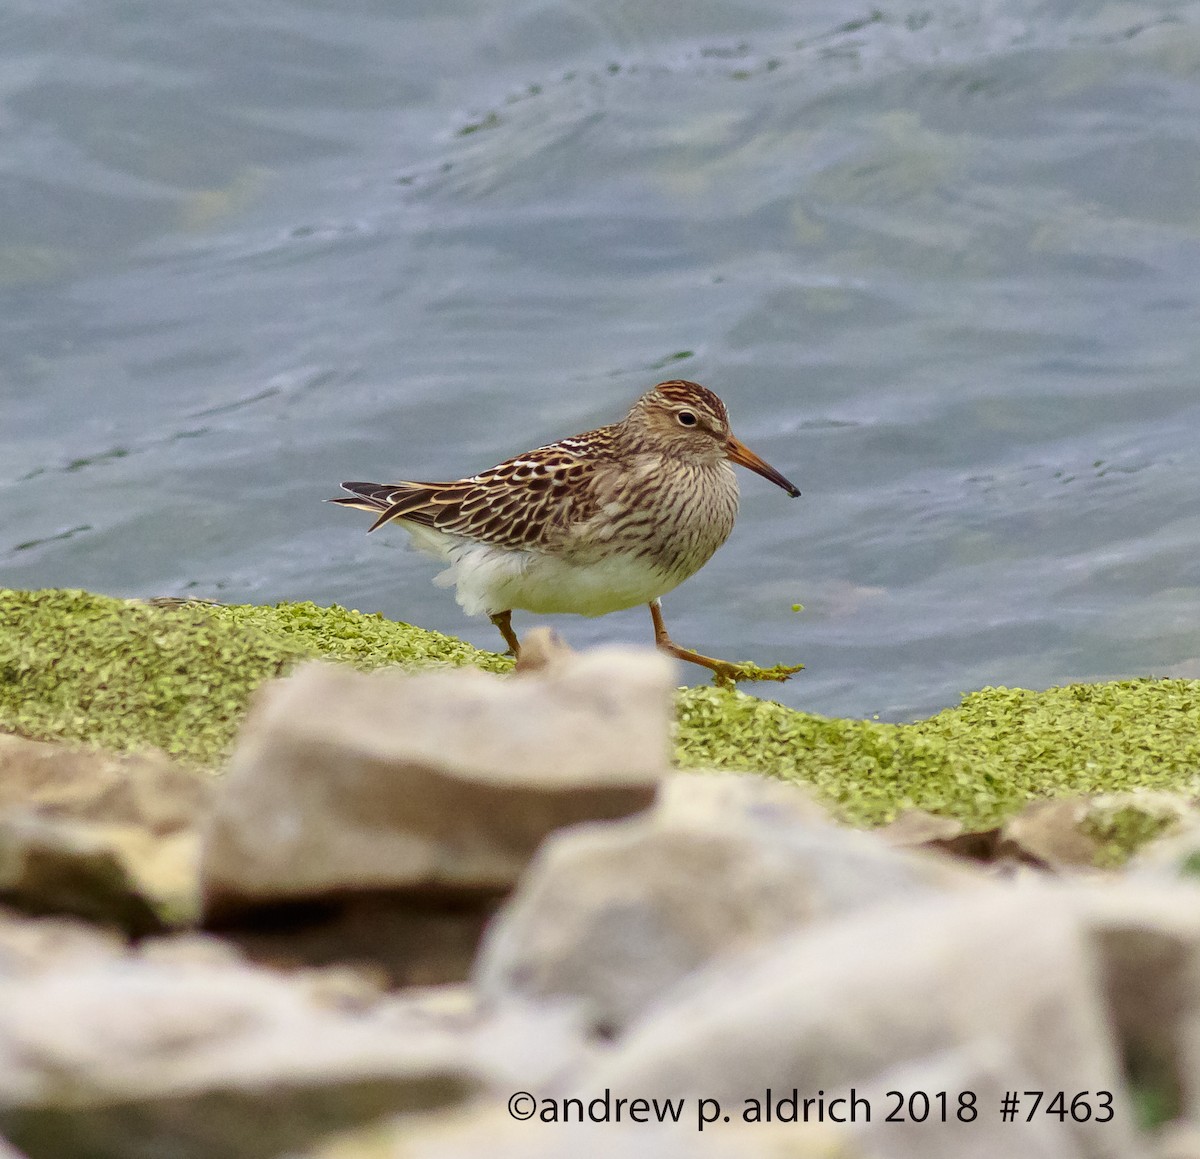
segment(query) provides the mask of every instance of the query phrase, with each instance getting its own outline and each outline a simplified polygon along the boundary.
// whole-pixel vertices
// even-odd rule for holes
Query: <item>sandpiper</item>
[[[379,514],[368,532],[394,521],[404,527],[417,547],[449,565],[434,582],[456,588],[456,599],[468,614],[487,613],[515,656],[521,648],[511,623],[512,610],[596,616],[646,603],[651,613],[657,646],[674,657],[709,668],[720,682],[787,678],[798,666],[769,669],[711,658],[674,644],[664,624],[659,599],[701,568],[731,533],[738,505],[738,486],[731,463],[743,465],[797,497],[797,487],[732,436],[725,405],[715,393],[692,381],[663,381],[639,398],[621,421],[529,451],[478,474],[451,482],[341,483],[351,495],[329,501]]]

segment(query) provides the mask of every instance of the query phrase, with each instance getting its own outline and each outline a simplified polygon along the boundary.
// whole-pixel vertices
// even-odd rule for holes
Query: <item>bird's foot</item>
[[[692,650],[680,647],[671,640],[663,619],[660,603],[657,599],[649,603],[657,647],[675,658],[702,666],[713,672],[715,685],[726,687],[732,687],[741,682],[770,681],[783,682],[802,669],[805,665],[779,665],[769,668],[762,668],[749,662],[736,663],[708,657]]]
[[[717,686],[732,687],[741,682],[771,681],[782,682],[788,680],[790,676],[803,669],[805,665],[779,665],[769,668],[763,668],[749,662],[738,663],[712,658],[679,646],[672,641],[660,638],[657,642],[660,649],[678,659],[704,667],[713,672],[713,681]]]
[[[748,661],[739,663],[720,661],[716,661],[710,666],[713,673],[713,683],[720,687],[732,687],[741,682],[759,682],[766,681],[785,682],[793,675],[804,668],[804,664],[792,665],[776,665],[765,669]]]

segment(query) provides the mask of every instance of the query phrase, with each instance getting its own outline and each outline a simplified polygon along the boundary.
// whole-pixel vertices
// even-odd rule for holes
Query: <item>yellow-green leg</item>
[[[695,651],[678,646],[670,638],[663,619],[660,602],[654,599],[649,605],[655,632],[655,642],[658,648],[680,660],[699,665],[713,671],[717,684],[770,680],[780,682],[785,681],[793,674],[802,669],[803,665],[788,666],[780,665],[770,669],[764,669],[749,663],[734,663],[705,656]]]

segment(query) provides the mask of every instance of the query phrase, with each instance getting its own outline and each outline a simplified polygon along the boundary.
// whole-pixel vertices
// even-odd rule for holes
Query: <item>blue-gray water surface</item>
[[[0,15],[0,585],[75,586],[126,596],[197,595],[227,602],[308,599],[383,613],[496,646],[492,625],[465,617],[397,528],[365,537],[368,516],[322,504],[342,479],[457,478],[532,446],[618,418],[635,396],[663,377],[696,378],[725,397],[739,437],[801,487],[799,500],[744,472],[739,526],[712,563],[663,602],[675,639],[713,655],[809,665],[790,685],[762,689],[788,704],[837,715],[912,719],[989,683],[1028,686],[1144,674],[1200,674],[1200,2],[735,0],[651,3],[622,0],[258,0],[242,5],[108,0],[10,0]],[[555,624],[574,645],[651,640],[645,608],[593,620],[563,616]]]

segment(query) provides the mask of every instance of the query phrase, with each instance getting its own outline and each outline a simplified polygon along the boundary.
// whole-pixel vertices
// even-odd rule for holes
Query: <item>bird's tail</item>
[[[351,495],[332,498],[328,502],[380,514],[367,533],[373,531],[391,520],[413,514],[427,502],[428,492],[422,484],[402,483],[382,484],[366,482],[342,482],[341,487]]]

